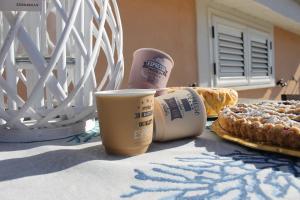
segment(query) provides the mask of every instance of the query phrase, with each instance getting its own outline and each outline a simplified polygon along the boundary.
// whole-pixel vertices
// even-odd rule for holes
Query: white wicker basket
[[[75,134],[85,129],[87,120],[93,119],[96,111],[93,94],[94,90],[117,89],[122,81],[124,71],[123,54],[123,43],[121,21],[116,0],[43,0],[41,12],[12,11],[0,12],[0,92],[0,141],[30,140],[34,138],[44,136],[54,138],[63,132],[69,134]]]

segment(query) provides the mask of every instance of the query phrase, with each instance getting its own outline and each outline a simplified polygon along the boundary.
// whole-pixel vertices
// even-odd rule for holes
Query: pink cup
[[[133,59],[132,66],[129,78],[128,86],[129,88],[152,89],[165,88],[167,84],[171,71],[174,65],[173,59],[167,54],[159,50],[151,48],[142,48],[135,51],[133,55]]]

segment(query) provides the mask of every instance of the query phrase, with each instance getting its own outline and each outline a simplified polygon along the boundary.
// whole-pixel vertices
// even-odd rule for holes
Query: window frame
[[[232,14],[228,14],[229,12],[220,11],[213,8],[208,8],[208,20],[209,44],[210,64],[211,85],[214,87],[230,87],[238,90],[251,89],[273,87],[275,86],[275,68],[273,30],[273,25],[269,23],[264,22],[258,19],[245,15],[241,15],[241,17],[235,16]],[[217,54],[216,55],[215,47],[217,39],[212,37],[212,28],[216,22],[224,23],[229,25],[234,28],[243,30],[247,34],[243,34],[245,43],[244,53],[245,69],[246,81],[242,78],[224,77],[220,78],[218,74]],[[250,71],[251,69],[251,46],[250,39],[252,34],[255,35],[261,35],[264,37],[268,38],[268,46],[272,41],[272,47],[269,51],[269,56],[268,60],[270,63],[272,72],[270,76],[256,77],[251,77]],[[217,72],[216,74],[214,73],[215,69]],[[216,30],[215,32],[215,38],[216,36]]]

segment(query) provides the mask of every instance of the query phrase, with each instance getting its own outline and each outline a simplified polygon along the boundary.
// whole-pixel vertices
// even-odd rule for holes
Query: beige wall
[[[175,62],[175,65],[168,84],[169,86],[182,85],[187,85],[193,82],[197,82],[196,33],[196,17],[195,4],[194,0],[121,0],[119,3],[120,11],[122,19],[124,35],[124,49],[125,71],[125,77],[123,81],[123,88],[127,86],[128,77],[131,66],[133,52],[138,48],[147,47],[157,48],[166,52],[172,56]]]
[[[122,19],[124,34],[124,47],[125,75],[122,87],[126,88],[134,50],[144,47],[158,48],[168,53],[174,58],[175,64],[168,86],[184,86],[194,82],[197,82],[198,78],[196,34],[196,17],[195,0],[125,0],[119,1],[119,5]],[[258,89],[239,91],[239,97],[273,99],[280,99],[281,93],[294,94],[300,92],[298,80],[300,80],[300,36],[283,29],[276,27],[274,29],[275,57],[275,66],[276,80],[283,78],[288,81],[288,86],[283,88],[277,86],[272,88]]]
[[[283,88],[278,86],[270,88],[264,89],[260,89],[240,91],[239,94],[240,97],[256,98],[271,99],[280,99],[282,94],[300,94],[300,86],[298,81],[300,81],[300,36],[277,27],[275,27],[274,30],[275,55],[275,79],[276,81],[282,78],[288,82],[288,86]]]

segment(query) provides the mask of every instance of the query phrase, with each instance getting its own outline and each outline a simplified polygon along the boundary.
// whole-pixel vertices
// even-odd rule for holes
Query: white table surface
[[[52,200],[129,199],[261,199],[300,199],[300,159],[281,155],[262,152],[249,149],[221,140],[208,129],[198,138],[192,138],[165,143],[153,143],[147,154],[131,157],[107,156],[102,145],[97,127],[93,131],[55,140],[24,143],[0,143],[0,200]]]

